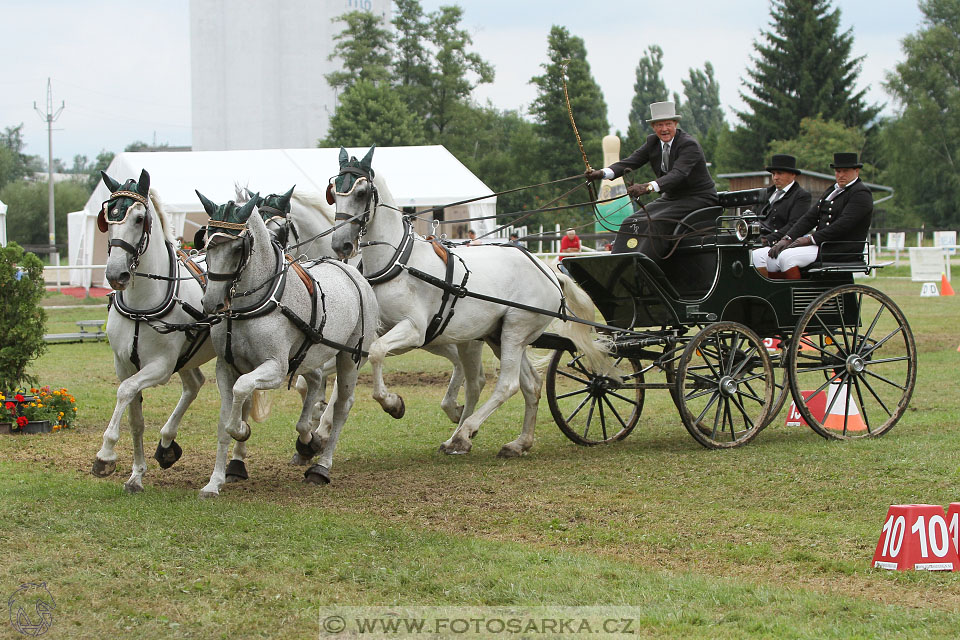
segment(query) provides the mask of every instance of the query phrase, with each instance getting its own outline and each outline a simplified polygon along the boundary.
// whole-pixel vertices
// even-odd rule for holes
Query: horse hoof
[[[116,469],[116,461],[104,461],[98,458],[96,458],[92,468],[92,474],[98,477],[106,477],[114,473]]]
[[[305,458],[298,453],[294,453],[290,461],[290,465],[300,466],[304,466],[310,463],[310,458]]]
[[[387,410],[388,415],[395,419],[399,419],[403,417],[405,413],[405,404],[401,396],[397,396],[399,403],[399,407],[393,407]]]
[[[182,449],[174,439],[169,447],[164,448],[159,442],[153,458],[159,463],[161,469],[168,469],[180,459],[182,455]]]
[[[324,446],[324,440],[316,433],[311,431],[311,441],[307,444],[302,443],[298,437],[295,442],[296,453],[302,458],[308,461],[321,452]]]
[[[234,459],[227,464],[225,472],[225,481],[228,483],[234,483],[249,479],[245,466],[245,464],[242,460]]]
[[[249,425],[245,422],[241,421],[240,427],[237,431],[237,435],[231,434],[232,437],[238,442],[245,442],[251,437],[252,431]]]
[[[198,495],[199,499],[204,500],[214,498],[219,498],[219,491],[201,490]]]
[[[325,485],[330,483],[329,469],[319,464],[315,464],[305,471],[304,476],[304,482],[317,485]]]
[[[469,451],[471,447],[468,445],[465,447],[460,447],[453,445],[448,445],[445,443],[439,446],[439,451],[447,455],[466,455]]]
[[[141,484],[127,482],[123,485],[123,489],[125,493],[130,494],[134,494],[141,493],[145,490]]]
[[[515,448],[510,445],[504,445],[500,450],[497,455],[498,458],[516,458],[520,457],[526,453],[525,451]]]

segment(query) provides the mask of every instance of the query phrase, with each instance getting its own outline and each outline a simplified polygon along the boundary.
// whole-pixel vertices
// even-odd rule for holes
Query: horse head
[[[260,216],[251,215],[256,207],[259,194],[254,195],[246,204],[238,205],[233,200],[219,206],[197,191],[198,196],[209,218],[204,236],[206,256],[208,284],[202,299],[203,312],[209,315],[228,309],[235,284],[240,280],[257,244],[270,244],[270,236]]]
[[[375,146],[373,146],[361,160],[349,156],[345,149],[341,147],[339,158],[340,171],[327,188],[328,201],[333,200],[336,205],[335,219],[342,224],[333,234],[331,244],[338,257],[345,259],[352,257],[358,249],[360,236],[376,212],[378,196],[374,181],[375,174],[371,166]]]
[[[105,271],[105,275],[112,288],[118,291],[124,290],[132,282],[132,276],[149,244],[153,218],[149,211],[149,197],[150,177],[146,170],[142,170],[139,181],[130,179],[121,185],[101,170],[102,180],[112,194],[103,204],[97,219],[98,230],[108,234],[108,257]],[[112,251],[115,247],[121,251]]]
[[[296,231],[289,216],[291,209],[291,199],[296,185],[283,194],[272,194],[258,198],[257,207],[266,227],[275,241],[282,246],[287,246],[292,232],[296,242]]]

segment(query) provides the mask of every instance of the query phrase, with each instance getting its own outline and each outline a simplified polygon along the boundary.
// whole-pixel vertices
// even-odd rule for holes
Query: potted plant
[[[9,432],[14,433],[43,433],[70,427],[77,412],[74,397],[64,388],[53,391],[47,386],[45,387],[31,389],[33,396],[27,396],[22,393],[16,393],[8,399],[0,393],[0,401],[3,407],[4,417],[10,420]]]

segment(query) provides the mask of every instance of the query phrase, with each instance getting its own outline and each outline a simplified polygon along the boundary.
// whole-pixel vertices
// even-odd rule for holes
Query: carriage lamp
[[[735,234],[738,241],[745,242],[760,235],[760,224],[756,221],[748,221],[744,219],[740,219],[736,221],[735,230]]]

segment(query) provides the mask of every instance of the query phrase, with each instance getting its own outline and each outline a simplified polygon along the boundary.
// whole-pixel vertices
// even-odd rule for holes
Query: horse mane
[[[335,216],[335,207],[327,202],[325,197],[315,193],[298,190],[295,190],[292,196],[293,201],[307,208],[319,211],[331,226],[334,224]]]
[[[159,218],[160,223],[163,234],[166,241],[176,245],[175,239],[172,235],[172,226],[164,210],[159,194],[152,186],[149,190],[149,197],[154,210]]]
[[[396,209],[396,201],[389,188],[383,174],[378,171],[376,173],[373,181],[379,193],[381,204],[385,204]]]

